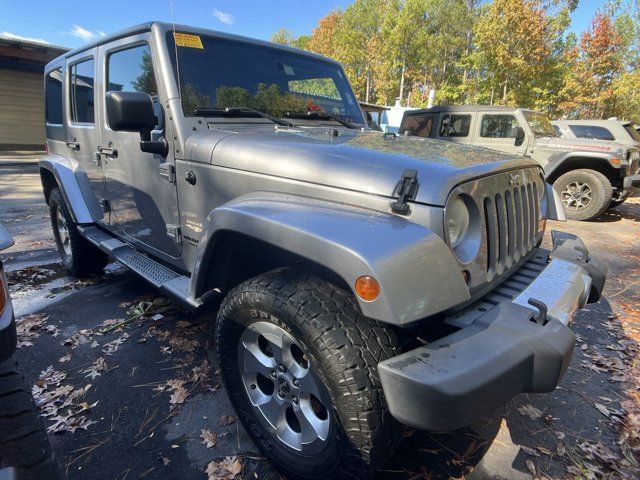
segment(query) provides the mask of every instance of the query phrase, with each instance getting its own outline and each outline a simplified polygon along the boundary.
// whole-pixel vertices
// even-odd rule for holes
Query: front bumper
[[[623,188],[625,197],[636,196],[640,191],[640,174],[630,175],[625,177],[623,181]]]
[[[600,298],[607,272],[606,267],[590,256],[582,241],[573,235],[554,232],[552,252],[540,251],[514,275],[518,280],[508,280],[498,295],[494,292],[476,304],[450,318],[447,322],[462,328],[438,340],[382,362],[377,366],[391,415],[404,424],[426,430],[453,430],[470,424],[521,392],[548,392],[554,389],[568,367],[574,349],[575,335],[567,326],[574,312],[588,302],[594,302]],[[528,278],[528,286],[522,282],[522,278]],[[520,285],[519,292],[513,285]]]

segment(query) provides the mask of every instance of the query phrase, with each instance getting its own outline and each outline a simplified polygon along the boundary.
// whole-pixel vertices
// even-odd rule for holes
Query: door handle
[[[80,144],[74,140],[72,141],[66,141],[65,143],[67,147],[73,150],[79,150],[80,148]]]
[[[118,150],[115,148],[111,148],[100,146],[98,146],[98,153],[102,155],[108,156],[114,158],[118,156]]]

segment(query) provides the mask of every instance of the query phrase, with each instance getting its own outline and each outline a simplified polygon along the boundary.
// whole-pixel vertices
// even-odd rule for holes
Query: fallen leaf
[[[208,480],[232,480],[242,473],[242,465],[238,458],[234,456],[235,457],[227,457],[219,461],[213,461],[208,464],[205,472],[208,476]]]
[[[207,429],[203,429],[202,428],[200,437],[203,441],[202,443],[206,445],[207,448],[215,447],[217,443],[217,434]]]
[[[543,414],[543,412],[536,408],[530,405],[524,405],[526,406],[519,407],[518,410],[519,413],[524,416],[527,416],[533,420],[536,420],[540,418]]]
[[[231,415],[227,415],[225,416],[221,416],[219,419],[219,424],[220,426],[224,426],[229,425],[234,423],[236,419],[236,417]]]

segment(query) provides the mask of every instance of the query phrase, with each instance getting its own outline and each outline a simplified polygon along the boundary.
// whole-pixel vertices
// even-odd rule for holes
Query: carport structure
[[[67,51],[67,48],[21,39],[0,36],[0,151],[31,150],[43,150],[45,142],[44,117],[43,77],[44,65],[54,58]]]

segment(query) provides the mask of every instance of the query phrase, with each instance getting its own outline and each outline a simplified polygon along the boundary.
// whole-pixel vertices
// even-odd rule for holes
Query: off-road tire
[[[75,276],[82,276],[101,273],[108,262],[108,256],[81,236],[77,229],[77,224],[74,223],[65,200],[59,188],[52,188],[49,199],[50,218],[56,244],[64,266],[69,273]],[[57,226],[57,221],[58,207],[66,223],[68,233],[70,253],[65,252]]]
[[[53,457],[47,435],[31,395],[25,387],[23,378],[17,373],[15,361],[9,360],[0,363],[0,478],[4,469],[13,470],[14,475],[7,478],[42,480],[54,480],[60,478],[56,463]]]
[[[566,186],[574,182],[588,185],[591,191],[591,202],[583,208],[577,210],[564,206],[565,213],[568,219],[582,221],[595,219],[605,212],[610,205],[612,200],[613,190],[612,185],[605,175],[594,170],[586,169],[576,169],[568,172],[560,176],[553,184],[555,190],[562,198],[562,193]]]
[[[268,458],[290,478],[327,479],[346,479],[367,478],[373,475],[395,450],[402,436],[402,426],[389,414],[377,370],[377,363],[400,353],[394,332],[362,316],[353,296],[320,278],[288,269],[279,269],[246,281],[231,291],[224,300],[218,314],[216,330],[217,353],[223,381],[239,419],[255,442]],[[272,322],[286,331],[298,342],[330,396],[331,430],[323,450],[312,456],[304,456],[285,445],[258,420],[241,381],[238,358],[239,338],[246,327],[256,321]]]

